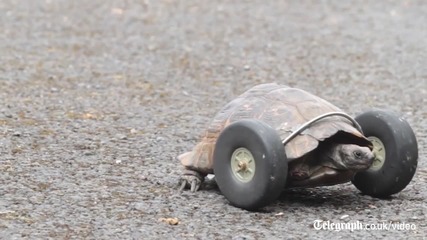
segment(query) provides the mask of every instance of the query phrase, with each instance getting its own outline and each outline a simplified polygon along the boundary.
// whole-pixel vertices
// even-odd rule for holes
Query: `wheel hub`
[[[243,147],[236,149],[233,153],[231,159],[231,167],[233,174],[239,181],[244,182],[248,182],[252,179],[255,174],[255,160],[253,156],[249,150]]]
[[[368,137],[368,139],[372,142],[373,146],[373,152],[375,156],[375,158],[370,168],[368,169],[376,171],[380,169],[381,169],[384,164],[386,157],[386,150],[384,145],[380,139],[376,137],[372,136]]]

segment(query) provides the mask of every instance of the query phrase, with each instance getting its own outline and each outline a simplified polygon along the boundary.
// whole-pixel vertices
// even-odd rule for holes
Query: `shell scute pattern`
[[[216,141],[219,135],[224,128],[231,123],[242,119],[253,118],[263,121],[278,131],[282,140],[288,136],[297,128],[306,122],[322,114],[332,112],[342,112],[342,110],[328,102],[301,89],[291,88],[287,86],[272,83],[258,85],[248,90],[238,97],[230,102],[221,110],[216,114],[200,142],[196,145],[192,151],[181,155],[178,157],[186,168],[195,170],[205,174],[213,172],[213,153]],[[357,137],[364,138],[362,134],[356,130],[348,120],[338,117],[331,117],[320,121],[316,123],[288,143],[285,147],[286,154],[289,161],[296,159],[313,150],[318,146],[319,142],[324,140],[334,135],[340,131],[349,133]]]

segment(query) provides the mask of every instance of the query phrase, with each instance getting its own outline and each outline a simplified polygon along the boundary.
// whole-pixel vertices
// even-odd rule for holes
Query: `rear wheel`
[[[217,141],[214,152],[214,172],[217,183],[222,193],[232,205],[249,210],[255,210],[264,207],[278,198],[286,183],[287,171],[287,161],[283,144],[277,132],[265,123],[254,119],[246,119],[232,123],[222,131]]]
[[[405,188],[413,178],[417,166],[418,152],[417,141],[414,133],[408,122],[393,112],[384,110],[371,110],[360,115],[355,118],[362,128],[364,135],[372,142],[375,159],[371,167],[367,170],[356,174],[352,182],[362,193],[376,197],[386,197],[399,192]]]

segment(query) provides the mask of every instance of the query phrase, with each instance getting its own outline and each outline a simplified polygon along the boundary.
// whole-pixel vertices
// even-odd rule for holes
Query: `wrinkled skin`
[[[363,147],[352,144],[333,144],[323,149],[320,149],[306,156],[298,161],[290,162],[289,169],[288,187],[309,187],[327,185],[332,185],[350,181],[356,172],[368,169],[372,164],[375,157],[371,150],[367,147]]]
[[[375,157],[371,150],[367,147],[362,147],[357,145],[349,144],[339,144],[333,146],[330,151],[327,152],[326,157],[326,163],[331,164],[331,167],[340,170],[353,170],[357,171],[360,170],[364,170],[370,167]],[[327,161],[330,159],[332,161]]]
[[[356,172],[365,170],[370,167],[375,157],[371,150],[367,147],[363,147],[352,144],[332,144],[328,146],[308,154],[301,159],[296,159],[289,163],[289,174],[287,187],[310,187],[326,185],[333,185],[350,181]],[[180,180],[180,191],[188,187],[193,192],[198,190],[203,182],[205,176],[193,170],[186,170]]]
[[[184,172],[179,181],[180,187],[180,191],[181,191],[188,187],[192,193],[198,191],[202,184],[204,180],[205,176],[203,175],[202,175],[196,171],[190,170],[184,170]]]

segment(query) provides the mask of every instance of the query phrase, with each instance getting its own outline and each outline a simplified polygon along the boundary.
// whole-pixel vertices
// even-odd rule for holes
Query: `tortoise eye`
[[[354,155],[356,158],[361,158],[362,156],[362,152],[358,151],[356,151],[355,150]]]

